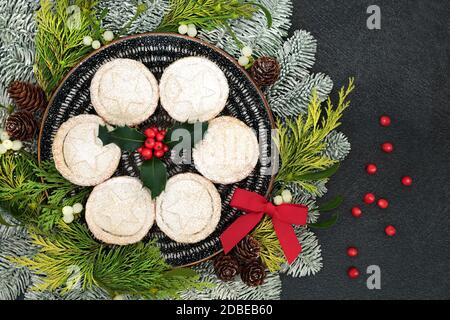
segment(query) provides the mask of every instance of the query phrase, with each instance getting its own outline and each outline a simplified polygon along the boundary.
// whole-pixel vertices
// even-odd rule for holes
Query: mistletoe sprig
[[[202,139],[208,127],[208,122],[200,123],[177,123],[166,131],[157,129],[156,127],[146,129],[143,133],[134,128],[126,127],[120,127],[110,130],[105,126],[100,126],[98,136],[102,141],[104,145],[114,143],[119,146],[122,150],[130,153],[138,151],[144,160],[140,168],[140,177],[143,183],[151,192],[152,198],[156,198],[164,191],[167,181],[168,176],[167,169],[162,159],[165,153],[179,144],[185,142],[186,136],[189,140],[188,147],[192,148],[196,143]],[[158,145],[159,142],[163,150]]]

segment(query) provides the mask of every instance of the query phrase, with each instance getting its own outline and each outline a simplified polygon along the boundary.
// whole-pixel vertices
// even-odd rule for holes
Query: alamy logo
[[[381,288],[381,270],[379,266],[377,265],[370,265],[372,266],[368,266],[366,272],[369,276],[366,281],[367,288],[370,290],[380,290]]]
[[[367,28],[370,30],[380,30],[381,28],[381,10],[379,6],[377,5],[370,5],[367,9],[367,14],[371,14],[370,15],[367,20]]]

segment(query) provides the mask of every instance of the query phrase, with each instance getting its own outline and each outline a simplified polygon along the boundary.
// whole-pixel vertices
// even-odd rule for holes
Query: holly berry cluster
[[[152,127],[145,129],[144,134],[146,138],[144,145],[137,149],[137,152],[141,155],[144,160],[151,160],[153,157],[162,158],[170,149],[164,142],[166,135],[166,130],[160,130],[156,127]]]
[[[384,210],[389,208],[389,200],[382,198],[377,199],[376,194],[369,192],[364,195],[362,199],[364,203],[368,205],[376,203],[379,208]],[[385,142],[381,144],[381,149],[384,153],[389,154],[394,152],[394,146],[392,142]],[[390,117],[386,115],[380,116],[379,122],[380,126],[384,127],[388,127],[391,125],[392,121]],[[359,278],[360,273],[357,267],[351,266],[347,271],[348,276],[353,279]],[[371,175],[375,175],[378,171],[378,167],[373,163],[368,163],[365,168],[367,174]],[[396,228],[392,225],[387,225],[384,230],[385,234],[390,237],[394,237],[397,232]],[[358,249],[355,247],[347,247],[347,255],[352,258],[357,257],[359,253]],[[403,176],[401,179],[401,184],[406,187],[412,186],[413,180],[410,176]],[[351,212],[352,216],[356,218],[360,218],[363,213],[362,209],[359,207],[352,207]]]

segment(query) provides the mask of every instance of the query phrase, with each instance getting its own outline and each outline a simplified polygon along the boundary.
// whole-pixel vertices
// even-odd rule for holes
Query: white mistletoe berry
[[[292,192],[291,194],[290,190],[283,190],[281,194],[281,196],[283,200],[284,203],[291,203],[292,201]]]
[[[64,208],[63,206],[62,212],[64,216],[66,216],[73,215],[74,211],[73,207],[71,206],[65,206]]]
[[[91,46],[93,41],[92,37],[90,36],[85,36],[83,39],[83,44],[86,46]]]
[[[83,205],[81,203],[77,203],[72,206],[73,210],[73,213],[77,214],[82,212],[83,210]]]
[[[7,150],[1,143],[0,146],[0,155],[2,155],[6,153],[7,151]]]
[[[13,145],[13,142],[11,140],[7,139],[8,140],[4,140],[2,144],[6,149],[7,150],[8,150],[12,149]]]
[[[183,35],[187,34],[188,30],[188,26],[185,24],[181,24],[178,28],[178,32]]]
[[[282,204],[283,202],[283,198],[281,196],[278,196],[274,197],[273,201],[276,206],[277,204],[277,206]]]
[[[0,134],[0,140],[2,141],[9,140],[10,138],[9,134],[5,131],[2,131]]]
[[[246,46],[242,48],[241,52],[243,56],[247,57],[251,57],[253,53],[253,51],[251,47],[247,46]]]
[[[63,221],[67,224],[69,224],[73,222],[74,220],[74,215],[72,214],[68,214],[63,216]]]
[[[96,40],[92,42],[92,48],[96,50],[100,48],[101,44],[100,41]]]
[[[17,151],[21,150],[23,146],[22,142],[18,140],[14,140],[13,142],[12,140],[12,147],[11,149],[15,151]]]
[[[198,33],[197,30],[196,26],[193,24],[189,24],[188,26],[188,30],[187,32],[188,36],[192,37],[196,37],[197,33]]]
[[[108,42],[112,41],[114,38],[114,33],[112,31],[108,30],[103,33],[103,39]]]
[[[244,66],[248,65],[250,61],[249,62],[249,58],[245,56],[241,56],[238,60],[239,65],[244,67]]]

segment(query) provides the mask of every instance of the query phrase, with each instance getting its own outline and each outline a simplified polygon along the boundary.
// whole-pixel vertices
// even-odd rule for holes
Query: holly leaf
[[[309,180],[307,181],[316,180],[320,180],[328,178],[335,174],[339,168],[339,163],[336,163],[336,164],[322,171],[304,174],[297,177],[298,180]]]
[[[191,140],[191,148],[193,148],[197,142],[202,140],[208,128],[208,122],[198,122],[194,123],[180,123],[176,124],[168,130],[166,134],[166,138],[163,142],[171,148],[175,147],[178,143],[182,142],[183,136],[179,136],[181,130],[185,130],[189,136]],[[178,129],[178,135],[175,133]]]
[[[308,224],[308,227],[318,229],[327,229],[335,225],[337,221],[339,216],[338,214],[334,214],[330,219],[322,221],[316,223]]]
[[[146,161],[141,165],[140,170],[140,176],[141,180],[146,187],[151,191],[151,197],[155,198],[160,195],[165,188],[167,181],[167,170],[165,164],[159,159],[154,157],[150,160]]]
[[[136,129],[128,127],[119,127],[111,131],[108,130],[106,126],[99,126],[99,132],[98,136],[102,141],[104,145],[108,144],[113,143],[120,147],[123,151],[133,152],[137,149],[143,145],[146,139],[145,135]]]
[[[323,212],[328,212],[333,210],[337,208],[341,205],[343,201],[343,197],[342,196],[338,196],[333,199],[323,204],[318,207],[318,211]]]

